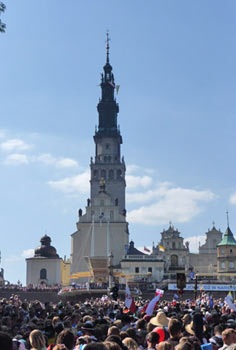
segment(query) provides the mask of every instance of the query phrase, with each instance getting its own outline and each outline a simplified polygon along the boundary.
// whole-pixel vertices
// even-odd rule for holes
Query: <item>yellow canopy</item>
[[[74,279],[87,277],[91,277],[92,275],[90,271],[86,271],[84,272],[79,272],[75,273],[70,276],[69,277],[69,278]]]

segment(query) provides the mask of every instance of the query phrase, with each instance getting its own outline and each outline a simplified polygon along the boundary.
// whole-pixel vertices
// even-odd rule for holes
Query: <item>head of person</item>
[[[112,325],[114,326],[109,327],[108,329],[107,336],[114,335],[118,335],[119,337],[120,333],[120,329],[116,326]]]
[[[0,349],[8,350],[12,350],[12,340],[11,338],[7,333],[0,331]]]
[[[167,341],[163,341],[159,343],[158,346],[158,350],[172,350],[173,348],[171,344]]]
[[[56,344],[63,344],[69,349],[67,350],[72,350],[74,348],[75,342],[75,337],[71,330],[69,329],[63,329],[58,335],[56,340]]]
[[[130,337],[126,337],[126,338],[122,340],[124,341],[122,341],[124,345],[129,349],[127,350],[137,350],[138,348],[138,344],[134,339]]]
[[[170,335],[170,337],[175,338],[181,337],[183,324],[180,320],[176,318],[171,318],[168,324],[168,331]]]
[[[46,346],[46,340],[44,335],[41,330],[36,329],[32,331],[31,331],[29,335],[29,340],[32,347],[33,348],[38,350],[38,349],[40,350]]]
[[[236,343],[236,333],[235,329],[231,328],[226,328],[222,333],[222,339],[224,344],[226,345],[230,345],[234,343]]]
[[[160,338],[159,334],[155,332],[151,332],[147,334],[146,338],[147,348],[156,348],[156,346],[159,342]]]

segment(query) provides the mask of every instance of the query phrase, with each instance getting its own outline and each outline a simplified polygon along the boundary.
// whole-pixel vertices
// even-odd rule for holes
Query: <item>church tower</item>
[[[115,99],[115,92],[117,88],[110,63],[109,50],[109,38],[107,33],[106,54],[106,60],[101,77],[101,97],[97,106],[98,116],[98,126],[95,130],[94,140],[95,144],[95,158],[91,158],[90,167],[90,197],[87,201],[86,211],[84,215],[81,209],[79,211],[79,220],[77,223],[77,231],[71,235],[72,240],[71,251],[71,274],[80,278],[90,273],[95,280],[105,280],[108,261],[109,256],[113,255],[113,265],[118,265],[127,249],[129,240],[128,225],[126,218],[125,193],[126,184],[125,179],[125,163],[123,157],[121,159],[121,151],[122,137],[117,122],[117,116],[119,111],[119,107]]]

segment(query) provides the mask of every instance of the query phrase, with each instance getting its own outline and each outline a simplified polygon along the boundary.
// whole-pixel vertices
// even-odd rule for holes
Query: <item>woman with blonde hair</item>
[[[45,338],[43,334],[40,330],[34,329],[36,330],[31,331],[30,336],[29,334],[29,339],[31,347],[31,350],[46,350],[46,342]]]
[[[134,339],[130,337],[127,337],[123,339],[122,342],[128,349],[129,350],[138,350],[139,348],[138,344]]]

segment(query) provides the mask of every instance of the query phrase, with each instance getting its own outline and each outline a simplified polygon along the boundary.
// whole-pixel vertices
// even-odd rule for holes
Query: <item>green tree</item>
[[[1,18],[0,20],[0,32],[5,32],[6,25],[1,21]],[[4,12],[6,8],[5,4],[2,2],[0,2],[0,14]]]

